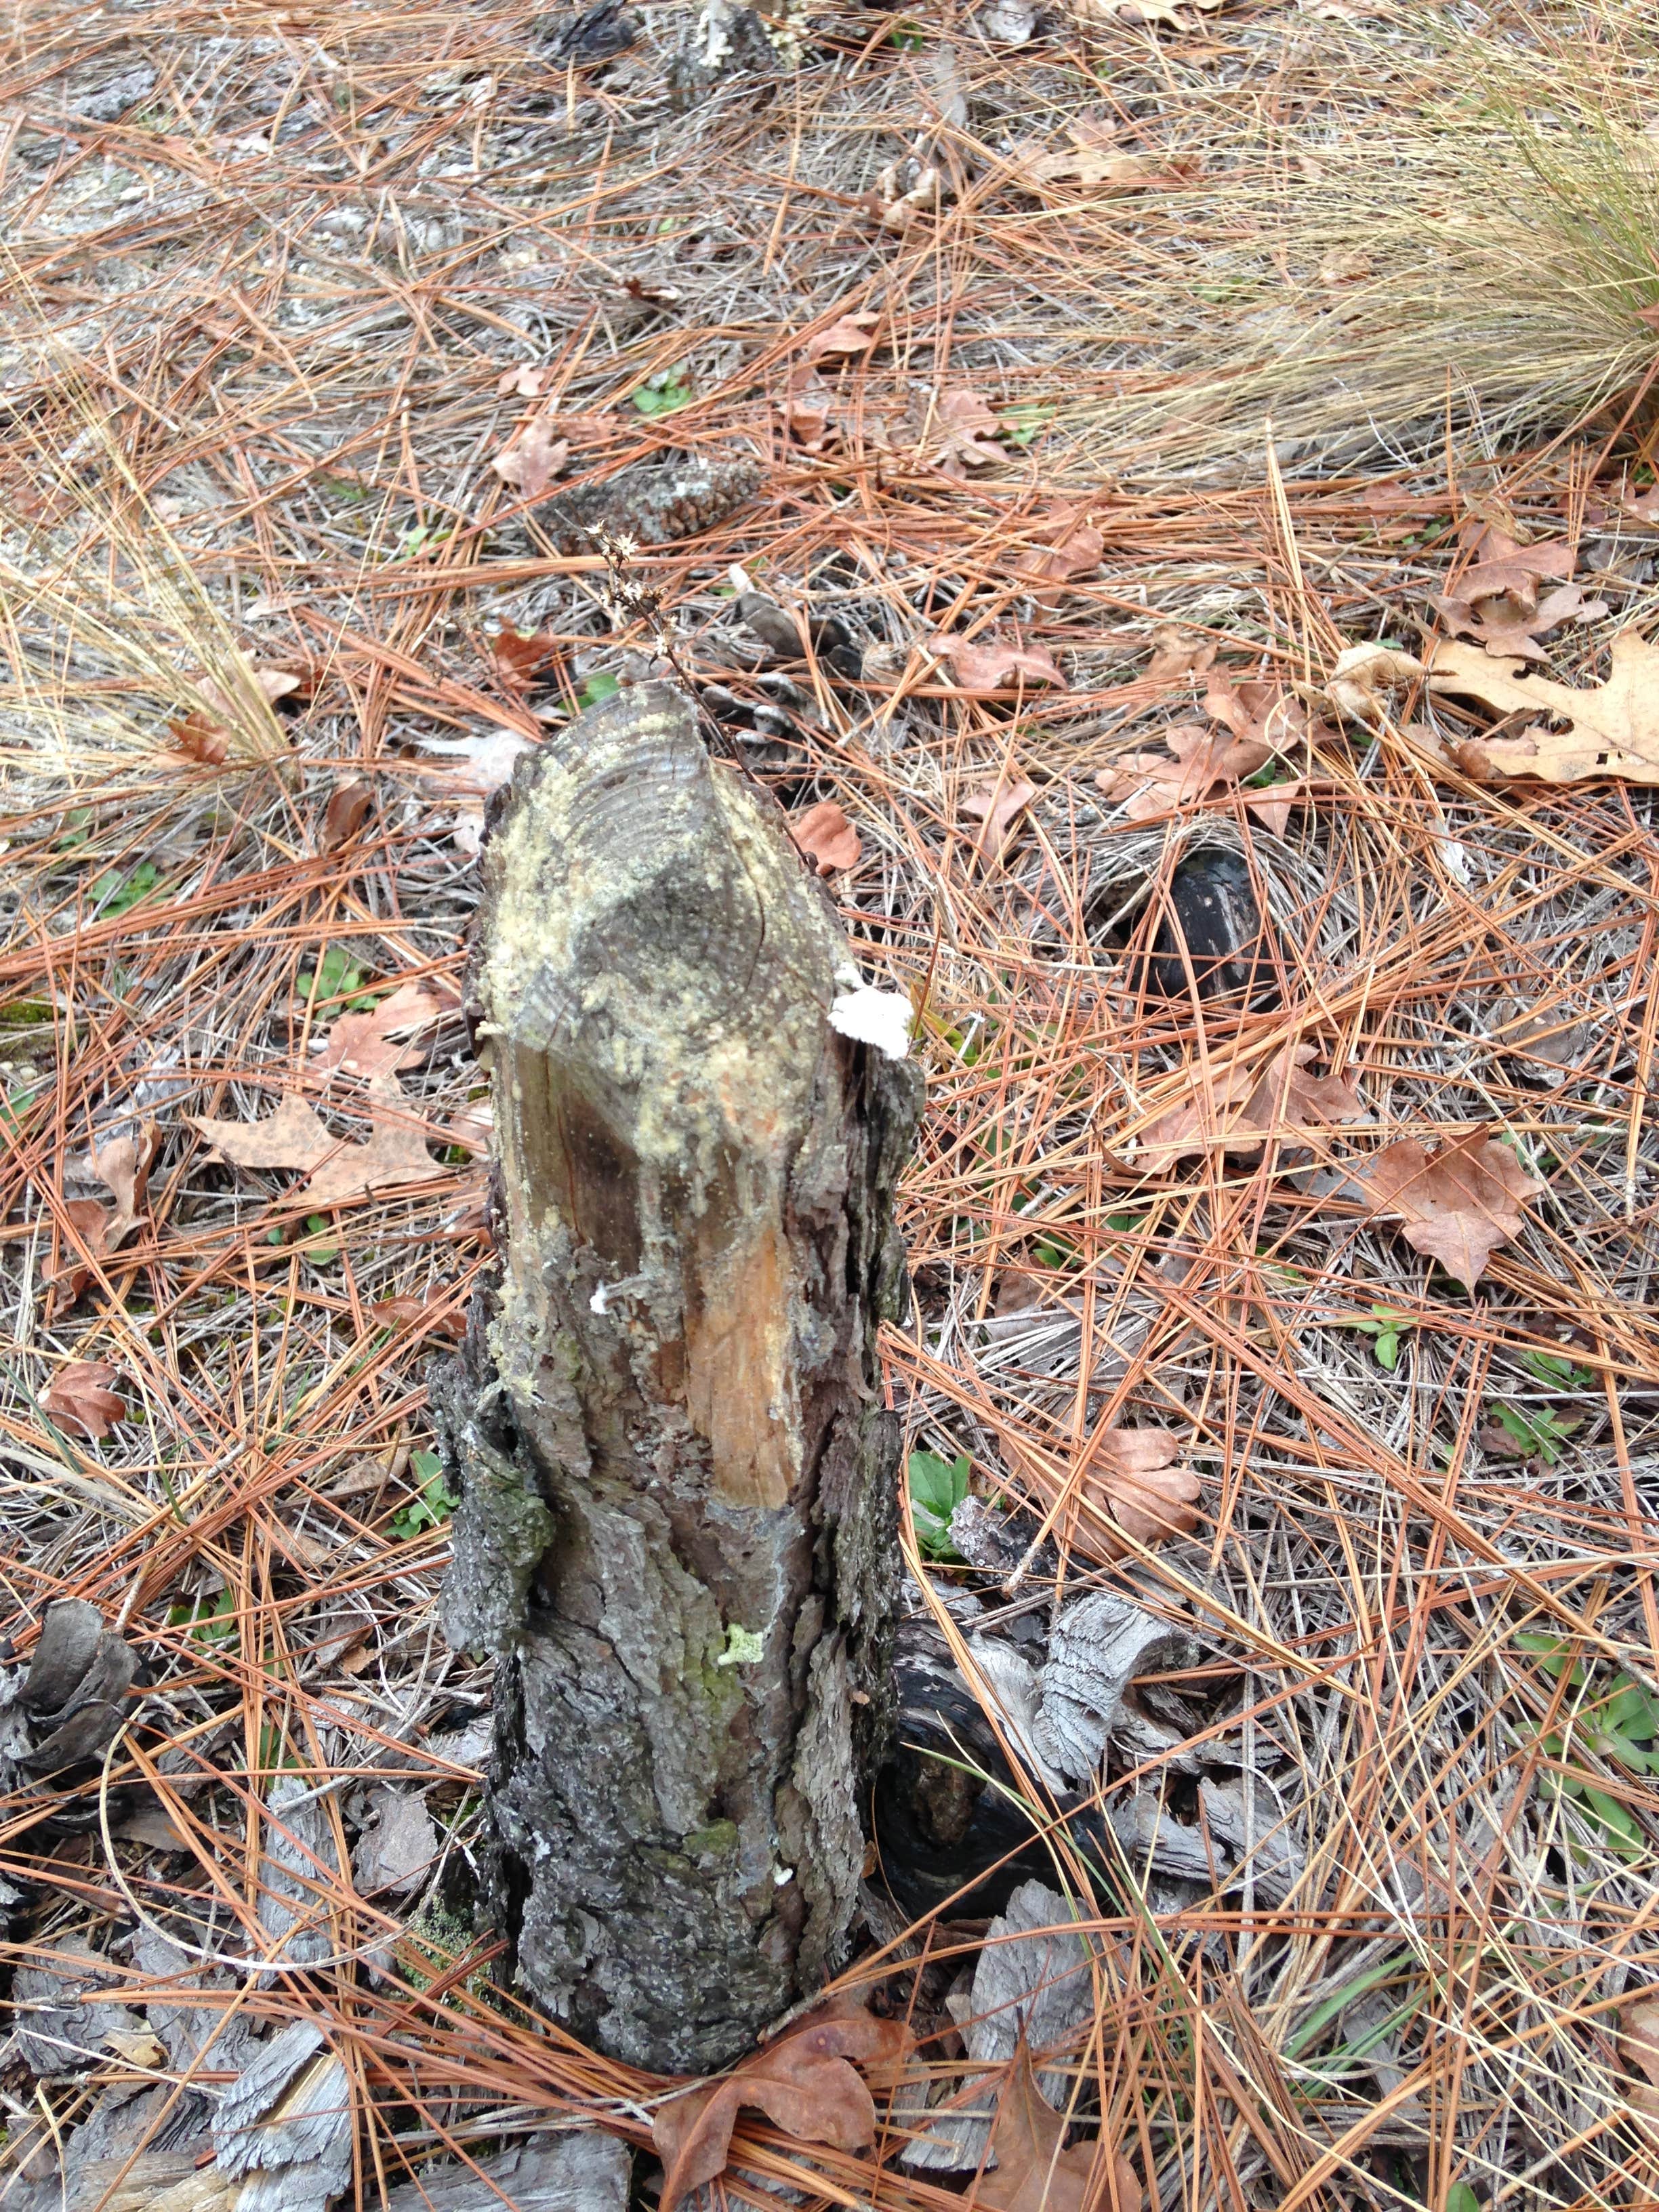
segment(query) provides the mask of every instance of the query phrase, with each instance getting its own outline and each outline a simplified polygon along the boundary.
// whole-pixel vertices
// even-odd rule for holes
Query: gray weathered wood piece
[[[554,734],[522,763],[489,843],[473,1011],[496,1097],[498,1283],[475,1306],[465,1347],[434,1392],[461,1495],[443,1613],[452,1642],[497,1655],[494,1910],[515,1945],[520,1982],[576,2035],[635,2063],[694,2071],[721,2064],[838,1963],[857,1896],[866,1787],[888,1722],[897,1435],[879,1403],[876,1328],[900,1310],[905,1276],[890,1200],[915,1119],[915,1072],[836,1033],[830,1008],[859,978],[830,902],[790,845],[777,808],[706,753],[684,697],[657,684],[624,691]]]

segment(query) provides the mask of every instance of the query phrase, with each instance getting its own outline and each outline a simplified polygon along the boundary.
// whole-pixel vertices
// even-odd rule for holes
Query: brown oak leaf
[[[1422,679],[1426,672],[1416,655],[1376,642],[1366,642],[1345,648],[1333,667],[1325,684],[1326,696],[1340,717],[1369,726],[1376,726],[1395,693]]]
[[[447,1302],[449,1292],[440,1289],[423,1297],[410,1295],[398,1296],[374,1302],[368,1309],[369,1319],[387,1328],[404,1323],[425,1328],[428,1333],[442,1335],[458,1342],[465,1337],[467,1327],[465,1312]]]
[[[836,430],[831,390],[811,368],[799,368],[790,375],[786,398],[779,404],[787,429],[809,453],[823,453]]]
[[[374,791],[371,784],[363,779],[354,779],[336,787],[326,801],[319,848],[325,853],[333,852],[349,842],[362,824],[373,803]]]
[[[1177,807],[1199,802],[1218,787],[1230,787],[1256,773],[1285,745],[1304,742],[1311,732],[1305,708],[1280,686],[1249,680],[1238,684],[1212,683],[1203,704],[1218,730],[1186,723],[1164,734],[1173,759],[1147,752],[1133,755],[1097,774],[1096,781],[1109,802],[1122,805],[1130,820],[1153,819]],[[1304,794],[1298,778],[1244,794],[1244,805],[1278,835],[1283,835],[1291,803]]]
[[[1648,2122],[1659,2122],[1659,1990],[1649,1989],[1625,2004],[1620,2013],[1619,2057],[1628,2074],[1646,2075],[1646,2081],[1633,2081],[1626,2090],[1626,2102]]]
[[[726,2170],[735,2121],[744,2108],[762,2110],[777,2128],[803,2142],[822,2142],[848,2153],[868,2149],[876,2139],[874,2099],[853,2063],[888,2070],[902,2063],[910,2041],[902,2021],[877,2019],[854,1996],[839,1996],[752,2055],[721,2081],[689,2091],[659,2107],[653,2121],[653,2141],[665,2168],[659,2212],[673,2212],[686,2196]]]
[[[85,1258],[76,1260],[52,1279],[47,1294],[47,1318],[73,1304],[92,1279],[94,1265],[118,1249],[136,1226],[143,1211],[149,1172],[160,1139],[154,1124],[146,1124],[137,1137],[123,1136],[111,1139],[85,1159],[79,1170],[102,1182],[116,1200],[112,1209],[93,1199],[67,1200],[64,1211],[84,1247]]]
[[[1317,1078],[1306,1072],[1318,1054],[1316,1047],[1306,1043],[1280,1048],[1261,1073],[1237,1066],[1219,1073],[1194,1065],[1194,1097],[1156,1119],[1141,1137],[1139,1156],[1148,1168],[1161,1168],[1188,1155],[1212,1151],[1248,1155],[1257,1153],[1270,1138],[1281,1142],[1306,1137],[1316,1129],[1362,1118],[1366,1111],[1363,1100],[1345,1077],[1334,1073]]]
[[[424,1055],[410,1041],[441,1020],[459,1003],[454,987],[435,979],[405,981],[369,1012],[343,1015],[332,1024],[320,1053],[308,1063],[307,1074],[324,1075],[338,1072],[361,1078],[372,1078],[416,1065]]]
[[[568,462],[570,449],[568,440],[556,434],[555,416],[550,412],[538,415],[491,459],[490,467],[506,485],[526,499],[538,499]]]
[[[550,633],[540,631],[526,635],[512,628],[503,628],[490,641],[490,651],[502,686],[514,694],[527,691],[538,676],[558,659],[562,649],[558,640]]]
[[[1023,2031],[999,2099],[992,2143],[997,2160],[995,2170],[980,2174],[976,2185],[976,2202],[995,2212],[1138,2212],[1143,2198],[1140,2185],[1129,2161],[1104,2142],[1083,2142],[1066,2148],[1066,2119],[1042,2096]]]
[[[1069,149],[1046,151],[1028,149],[1018,150],[1015,156],[1020,176],[1039,185],[1073,184],[1085,190],[1134,191],[1179,182],[1193,173],[1198,165],[1191,158],[1167,157],[1122,144],[1112,123],[1103,118],[1082,118],[1066,126],[1073,143]]]
[[[62,1427],[84,1437],[101,1441],[113,1425],[127,1419],[125,1401],[111,1388],[118,1370],[112,1363],[99,1361],[70,1363],[60,1370],[40,1401],[46,1412]]]
[[[1453,1278],[1473,1290],[1498,1246],[1521,1231],[1525,1202],[1540,1194],[1547,1186],[1528,1176],[1510,1148],[1494,1139],[1486,1125],[1476,1125],[1445,1135],[1431,1152],[1413,1139],[1399,1140],[1378,1152],[1355,1183],[1372,1212],[1402,1222],[1405,1237],[1414,1248],[1439,1261]]]
[[[1430,663],[1431,690],[1437,694],[1473,697],[1503,717],[1526,716],[1529,724],[1517,737],[1480,737],[1455,745],[1455,758],[1468,775],[1484,781],[1528,775],[1552,783],[1570,783],[1597,776],[1617,776],[1641,785],[1659,785],[1659,647],[1626,629],[1613,641],[1609,678],[1602,685],[1579,690],[1527,672],[1522,665],[1496,663],[1476,647],[1447,641],[1437,645]],[[1565,730],[1550,730],[1546,718],[1567,723]]]
[[[979,696],[1036,685],[1066,686],[1066,678],[1045,648],[1024,647],[1014,641],[994,639],[971,641],[948,635],[936,635],[926,641],[927,650],[950,664],[957,689]]]
[[[870,350],[875,344],[879,315],[873,310],[859,309],[839,315],[836,321],[805,341],[803,364],[809,368],[825,359],[842,359]]]
[[[498,377],[495,388],[499,395],[532,398],[543,397],[552,381],[554,372],[551,367],[520,363],[505,369]]]
[[[1047,520],[1048,542],[1030,548],[1015,562],[1015,575],[1029,580],[1027,587],[1038,606],[1051,608],[1057,605],[1066,586],[1079,577],[1091,574],[1098,566],[1106,546],[1103,535],[1089,525],[1079,522],[1072,511],[1060,508]]]
[[[1109,1429],[1097,1440],[1095,1459],[1084,1477],[1084,1495],[1092,1504],[1110,1513],[1129,1537],[1146,1546],[1191,1532],[1197,1524],[1196,1505],[1201,1492],[1198,1479],[1189,1469],[1176,1466],[1182,1440],[1170,1431],[1147,1429]]]
[[[1474,637],[1489,655],[1543,662],[1548,658],[1538,640],[1571,617],[1585,623],[1602,617],[1609,611],[1605,601],[1585,599],[1583,586],[1571,581],[1564,583],[1528,608],[1506,593],[1472,602],[1467,596],[1440,599],[1434,603],[1454,630]]]
[[[945,433],[944,441],[932,453],[933,462],[946,475],[964,481],[969,470],[1006,463],[1009,455],[997,441],[1002,427],[982,397],[970,390],[957,388],[945,392],[939,399],[935,415]]]
[[[1024,778],[1014,778],[980,787],[963,795],[960,801],[961,811],[980,821],[981,827],[975,841],[975,849],[987,859],[999,858],[1010,838],[1016,819],[1036,793],[1036,785]]]
[[[1159,624],[1152,633],[1153,653],[1148,669],[1148,680],[1159,684],[1171,684],[1206,673],[1212,668],[1219,649],[1218,641],[1202,633],[1187,629],[1176,623]]]
[[[862,850],[859,834],[838,804],[827,800],[818,802],[789,821],[789,829],[797,846],[814,861],[818,874],[823,877],[856,866]]]
[[[440,1178],[448,1171],[430,1159],[422,1126],[393,1074],[383,1072],[372,1076],[368,1086],[371,1135],[366,1143],[355,1143],[331,1136],[313,1109],[296,1094],[284,1094],[274,1115],[252,1124],[198,1116],[187,1117],[216,1149],[213,1157],[244,1167],[288,1169],[306,1173],[305,1195],[318,1209],[348,1203],[386,1187]]]

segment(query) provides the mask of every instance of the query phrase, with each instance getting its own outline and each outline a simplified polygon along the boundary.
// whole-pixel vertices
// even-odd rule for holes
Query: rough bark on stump
[[[896,1434],[878,1397],[875,1328],[904,1296],[890,1195],[915,1125],[916,1074],[830,1028],[830,1001],[858,977],[830,901],[789,845],[776,810],[707,755],[680,694],[659,684],[623,691],[554,735],[523,763],[489,844],[474,995],[495,1098],[500,1283],[475,1306],[465,1347],[434,1394],[462,1493],[443,1607],[452,1643],[497,1654],[496,1746],[490,1781],[495,1906],[515,1946],[520,1981],[579,2037],[636,2064],[690,2071],[722,2064],[836,1966],[849,1926],[864,1850],[860,1815],[886,1725],[896,1569]]]

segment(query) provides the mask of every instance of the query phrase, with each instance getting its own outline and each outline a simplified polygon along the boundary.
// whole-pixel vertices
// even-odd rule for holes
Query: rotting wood
[[[478,1035],[496,1094],[499,1282],[476,1303],[465,1346],[434,1393],[462,1495],[444,1611],[452,1642],[498,1656],[490,1883],[497,1922],[514,1941],[520,1982],[574,2033],[633,2063],[693,2071],[720,2064],[835,1967],[843,1951],[865,1851],[860,1813],[890,1724],[897,1435],[878,1395],[875,1332],[905,1295],[891,1198],[917,1110],[915,1071],[836,1033],[829,1016],[858,975],[829,898],[792,849],[776,809],[705,751],[683,696],[656,684],[622,692],[557,732],[522,763],[485,853],[486,897],[473,985]]]

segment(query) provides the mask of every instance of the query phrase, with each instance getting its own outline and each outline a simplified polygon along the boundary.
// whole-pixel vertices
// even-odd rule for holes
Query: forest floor
[[[1151,1807],[1133,1911],[1055,1855],[1096,1949],[1092,2002],[1055,2063],[1163,2205],[1637,2205],[1655,2186],[1638,2001],[1659,1978],[1654,1060],[1659,703],[1649,654],[1659,505],[1644,443],[1659,267],[1599,191],[1551,228],[1566,187],[1501,118],[1447,127],[1479,40],[1497,85],[1528,41],[1563,137],[1612,115],[1598,153],[1640,183],[1659,66],[1611,14],[1446,30],[1363,5],[945,6],[812,12],[799,52],[671,94],[688,8],[549,17],[508,0],[122,0],[94,10],[45,3],[11,15],[0,115],[0,716],[7,937],[0,961],[0,1568],[12,1655],[27,1663],[53,1601],[86,1599],[141,1671],[122,1726],[48,1753],[0,1711],[0,1853],[21,2007],[1,2072],[13,2203],[94,2119],[128,2162],[154,2156],[187,2083],[223,2087],[255,2027],[314,2020],[341,2068],[354,2163],[285,2201],[379,2203],[433,2160],[589,2118],[647,2154],[659,2083],[568,2045],[489,1984],[483,1943],[438,1902],[476,1837],[490,1680],[436,1626],[449,1510],[425,1389],[487,1265],[488,1097],[459,1010],[484,799],[547,726],[669,659],[794,817],[809,809],[867,977],[911,996],[928,1111],[903,1200],[916,1313],[888,1345],[935,1603],[963,1578],[943,1527],[957,1493],[1029,1508],[1057,1552],[1059,1595],[1125,1586],[1186,1635],[1187,1661],[1143,1687],[1164,1726],[1108,1765],[1107,1808]],[[893,2106],[872,2160],[806,2147],[746,2115],[730,2201],[942,2207],[994,2180],[915,2166],[917,2096]],[[571,552],[538,501],[651,463],[758,463],[758,487],[678,539]],[[985,1929],[945,1914],[850,1969],[849,1986],[904,1981],[928,2094],[983,2094],[947,2003]],[[1212,998],[1147,953],[1196,854],[1261,915],[1255,990]],[[1229,1778],[1245,1827],[1206,1882],[1206,1790]],[[769,653],[737,603],[750,589],[805,623],[796,655]],[[1563,264],[1598,221],[1614,231],[1607,286],[1575,294]]]

